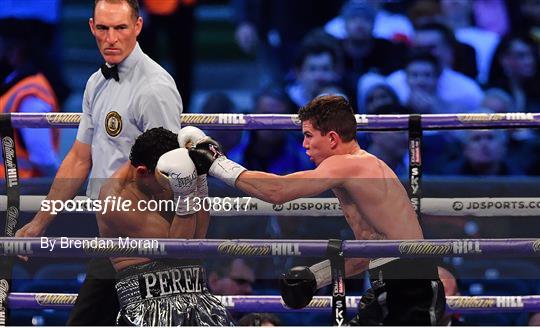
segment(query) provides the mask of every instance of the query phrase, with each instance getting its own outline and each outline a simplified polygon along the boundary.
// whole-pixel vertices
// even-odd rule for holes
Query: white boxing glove
[[[208,175],[204,174],[203,175],[199,175],[197,178],[197,195],[200,199],[204,199],[209,197],[209,192],[207,180],[207,176]]]
[[[164,187],[172,190],[176,207],[176,214],[181,215],[188,215],[197,212],[189,205],[193,204],[192,198],[197,196],[197,172],[194,164],[189,156],[187,148],[178,148],[164,154],[160,157],[156,166],[156,177],[159,183]]]
[[[179,131],[178,135],[178,139],[179,145],[181,148],[185,148],[189,145],[190,146],[194,145],[200,140],[205,137],[206,137],[206,135],[203,131],[196,127],[192,126],[186,126]]]

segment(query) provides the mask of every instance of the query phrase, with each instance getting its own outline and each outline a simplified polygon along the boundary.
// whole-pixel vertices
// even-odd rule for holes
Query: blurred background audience
[[[141,48],[175,77],[186,113],[269,114],[291,114],[320,94],[340,94],[348,99],[356,113],[381,115],[474,113],[488,116],[504,113],[540,113],[540,0],[294,0],[140,0],[145,25],[139,40]],[[87,0],[2,0],[0,15],[0,96],[3,112],[80,112],[86,79],[102,64],[87,23],[93,8]],[[540,132],[536,129],[425,131],[423,141],[424,197],[538,197],[540,169]],[[540,264],[536,259],[468,261],[458,258],[440,271],[448,295],[513,295],[540,294]],[[298,131],[268,130],[207,130],[223,144],[226,155],[249,168],[283,174],[314,168],[301,146],[302,134]],[[327,238],[353,239],[352,233],[342,218],[272,216],[268,217],[213,217],[208,238],[322,239]],[[21,169],[22,193],[40,195],[49,190],[50,178],[75,138],[75,129],[16,129],[17,156]],[[277,258],[252,261],[237,259],[209,263],[207,272],[209,289],[220,295],[276,294],[278,274],[297,264],[316,263],[310,259]],[[465,216],[424,218],[426,238],[475,238],[540,237],[538,218],[497,218],[488,222]],[[63,291],[76,292],[81,280],[82,260],[33,259],[15,268],[16,291]],[[362,147],[383,159],[407,184],[408,152],[406,131],[357,134]],[[253,313],[235,313],[240,325],[328,325],[330,317]],[[448,316],[451,324],[496,325],[539,325],[539,314],[502,314],[494,316],[476,315]],[[47,233],[52,236],[86,236],[97,229],[90,214],[62,215]],[[13,310],[12,325],[65,325],[66,310],[42,311]],[[210,196],[229,196],[232,190],[210,180]],[[360,294],[367,286],[358,278],[346,287],[353,294]],[[69,273],[69,277],[55,280],[59,272]],[[32,216],[22,213],[21,225]],[[509,275],[510,266],[517,271]]]

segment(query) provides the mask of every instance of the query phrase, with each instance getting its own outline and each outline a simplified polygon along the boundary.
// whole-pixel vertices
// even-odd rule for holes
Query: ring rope
[[[527,296],[446,296],[448,313],[488,313],[533,312],[540,311],[540,295],[531,295]],[[283,302],[280,295],[222,296],[215,295],[223,305],[232,311],[241,312],[270,312],[274,313],[293,312],[308,312],[329,313],[331,309],[331,296],[315,296],[311,302],[303,309],[295,310],[288,308]],[[48,293],[11,293],[8,297],[8,308],[13,309],[70,309],[75,303],[78,294]],[[362,298],[358,296],[351,296],[346,298],[347,308],[355,309]]]
[[[276,205],[254,198],[228,198],[212,197],[208,205],[212,216],[236,217],[243,216],[297,216],[301,217],[310,216],[343,216],[337,198],[300,198],[281,205]],[[519,198],[515,197],[507,198],[502,197],[496,198],[484,197],[486,198],[422,198],[421,210],[423,214],[438,216],[466,216],[489,217],[507,216],[511,217],[518,216],[540,216],[540,198]],[[20,211],[34,213],[39,211],[42,203],[46,196],[40,195],[21,196]],[[82,207],[72,209],[76,213],[94,213],[89,208]],[[5,211],[7,200],[6,196],[0,196],[0,211]],[[86,203],[89,198],[82,196],[77,196],[75,202]],[[216,206],[212,207],[212,201]],[[224,208],[225,203],[228,207]]]
[[[494,114],[421,114],[422,126],[423,130],[464,129],[485,128],[531,128],[540,127],[540,113],[498,113]],[[181,121],[182,125],[190,125],[206,129],[219,129],[236,130],[240,129],[253,130],[265,129],[282,130],[298,130],[302,126],[296,115],[284,114],[235,114],[181,114]],[[18,128],[77,128],[80,121],[81,113],[11,113],[11,119],[13,127]],[[409,115],[364,115],[356,114],[358,130],[377,131],[407,130],[409,123]]]
[[[326,258],[329,240],[301,240],[213,239],[170,239],[110,238],[85,238],[51,237],[32,238],[0,237],[0,256],[13,256],[18,255],[40,257],[102,257],[127,256],[195,258],[212,257],[274,257],[285,256]],[[514,257],[519,256],[540,257],[540,239],[431,239],[427,240],[345,240],[342,244],[343,256],[348,258],[355,257],[367,258],[394,257],[412,258],[423,257]]]

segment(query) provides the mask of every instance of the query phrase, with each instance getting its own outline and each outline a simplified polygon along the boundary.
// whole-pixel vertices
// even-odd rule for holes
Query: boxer
[[[131,149],[130,161],[122,166],[101,188],[99,199],[103,200],[113,197],[124,202],[130,201],[130,208],[120,211],[116,208],[98,213],[97,217],[100,236],[112,238],[123,237],[152,239],[163,238],[205,238],[208,227],[208,213],[202,211],[196,212],[183,201],[186,197],[207,197],[208,189],[205,176],[197,176],[194,164],[190,158],[187,149],[179,147],[177,135],[163,128],[152,128],[137,138]],[[142,257],[115,257],[110,259],[117,272],[116,288],[120,305],[117,323],[123,325],[150,326],[232,326],[233,322],[224,306],[206,288],[204,269],[197,260],[164,259],[156,260]],[[141,211],[140,202],[167,200],[173,198],[176,209],[161,209],[161,212]]]
[[[302,197],[314,196],[331,189],[339,200],[344,216],[358,240],[383,240],[423,239],[423,232],[404,188],[393,171],[381,160],[360,148],[356,140],[356,122],[354,113],[347,100],[340,96],[329,95],[317,97],[298,111],[304,137],[303,145],[307,155],[317,165],[315,169],[293,173],[284,176],[249,170],[223,156],[218,143],[210,138],[198,136],[189,149],[189,154],[196,166],[198,174],[209,174],[255,197],[274,204],[281,204]],[[345,265],[346,275],[351,276],[368,270],[373,287],[362,297],[358,314],[349,324],[354,325],[437,325],[443,316],[445,307],[444,289],[438,277],[436,264],[428,259],[347,259]],[[316,290],[331,283],[331,263],[327,260],[310,267],[294,267],[281,280],[282,296],[286,304],[293,308],[301,308],[308,304]]]

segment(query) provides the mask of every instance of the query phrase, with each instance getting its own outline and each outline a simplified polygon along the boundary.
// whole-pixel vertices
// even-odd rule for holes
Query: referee
[[[137,38],[143,26],[143,20],[139,14],[139,6],[137,0],[95,0],[93,16],[89,21],[90,29],[95,38],[100,52],[106,62],[89,79],[85,89],[83,103],[83,112],[75,142],[63,161],[56,175],[46,199],[65,201],[74,198],[90,173],[87,196],[96,200],[104,180],[112,175],[119,167],[129,159],[129,151],[136,138],[146,130],[155,127],[163,127],[177,133],[180,128],[180,115],[182,111],[182,101],[173,79],[167,72],[142,51],[137,42]],[[86,278],[78,295],[77,301],[68,321],[68,325],[83,325],[87,326],[108,325],[115,325],[119,306],[114,286],[115,272],[108,259],[92,259],[88,265]],[[33,237],[42,236],[50,223],[54,220],[55,216],[48,212],[38,212],[33,219],[16,233],[16,237]]]

